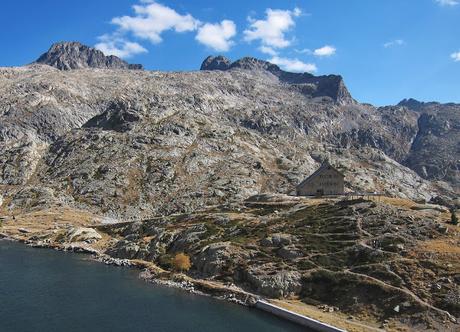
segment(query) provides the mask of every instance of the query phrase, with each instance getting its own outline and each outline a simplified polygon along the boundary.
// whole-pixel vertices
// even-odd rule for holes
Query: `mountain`
[[[178,214],[130,222],[100,224],[105,219],[80,211],[69,211],[65,209],[38,211],[34,213],[19,215],[1,229],[0,237],[7,236],[37,247],[91,252],[103,263],[141,267],[140,277],[157,284],[175,285],[189,291],[198,291],[235,302],[250,305],[260,298],[277,299],[275,303],[350,331],[458,331],[460,312],[458,303],[459,261],[457,227],[445,224],[444,217],[447,209],[434,204],[419,204],[406,200],[386,197],[370,200],[324,200],[270,194],[253,196],[244,201],[201,209],[192,213]],[[187,253],[193,265],[186,276],[176,273],[172,259],[178,253]]]
[[[328,97],[341,104],[352,104],[356,102],[351,96],[341,76],[337,75],[317,76],[307,73],[292,73],[281,70],[277,65],[265,61],[250,57],[246,57],[233,62],[223,56],[209,56],[203,62],[200,68],[202,70],[218,70],[223,71],[237,69],[243,69],[247,70],[268,72],[277,77],[280,82],[287,84],[291,87],[296,89],[303,94],[312,97]]]
[[[221,57],[219,61],[228,65],[222,70],[213,70],[208,57],[199,72],[180,72],[174,73],[86,68],[79,70],[60,71],[46,66],[29,65],[22,68],[0,68],[0,183],[4,192],[4,205],[11,209],[31,209],[46,206],[64,205],[89,210],[118,218],[134,218],[188,211],[204,206],[240,200],[259,192],[290,193],[304,177],[312,173],[326,156],[345,173],[347,191],[375,191],[404,198],[429,200],[438,196],[452,202],[458,195],[458,172],[455,168],[458,157],[458,105],[442,106],[443,112],[415,111],[404,105],[377,108],[354,101],[349,95],[340,76],[318,76],[284,72],[271,63],[246,57],[231,63]],[[439,115],[450,114],[449,133],[437,135],[431,128],[438,128]],[[439,160],[437,168],[427,165],[431,160]],[[440,148],[439,139],[448,140],[452,141]],[[447,167],[450,176],[442,176]]]
[[[452,103],[443,104],[435,102],[423,103],[412,99],[401,101],[398,105],[403,106],[418,113],[418,131],[410,149],[409,153],[403,163],[414,170],[421,176],[426,179],[438,181],[445,181],[451,183],[457,191],[460,191],[460,150],[459,146],[460,138],[460,105]]]
[[[129,64],[123,60],[113,55],[106,56],[100,51],[94,48],[82,44],[78,42],[60,42],[52,45],[48,51],[40,56],[34,63],[44,64],[55,67],[61,70],[68,70],[86,68],[121,69],[132,69],[139,70],[143,69],[142,65],[136,64]]]
[[[221,56],[206,58],[198,72],[163,72],[112,68],[88,55],[90,47],[74,46],[87,51],[60,51],[59,61],[12,68],[0,68],[0,237],[9,237],[37,246],[97,253],[103,262],[141,266],[148,278],[180,281],[188,288],[219,295],[244,301],[253,296],[300,299],[294,305],[309,303],[327,310],[339,307],[342,314],[329,316],[333,324],[341,317],[349,323],[362,320],[389,330],[459,330],[454,319],[460,315],[458,296],[459,264],[458,227],[445,223],[451,216],[448,208],[427,202],[459,207],[459,104],[422,103],[411,98],[393,106],[376,107],[354,101],[340,75],[315,76],[307,73],[289,73],[268,62],[246,57],[233,62]],[[311,199],[291,196],[299,182],[316,170],[326,158],[344,174],[347,192],[380,192],[384,197],[360,199],[344,198]],[[177,275],[171,267],[172,258],[181,251],[189,255],[193,266],[186,277]]]

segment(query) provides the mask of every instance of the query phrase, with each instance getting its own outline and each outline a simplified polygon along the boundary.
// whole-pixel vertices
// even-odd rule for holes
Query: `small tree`
[[[172,267],[175,269],[173,270],[184,272],[182,271],[187,271],[189,270],[191,266],[190,257],[187,255],[183,253],[177,253],[172,260]]]
[[[456,210],[455,209],[451,209],[451,224],[456,225],[458,225],[458,218],[456,214]]]

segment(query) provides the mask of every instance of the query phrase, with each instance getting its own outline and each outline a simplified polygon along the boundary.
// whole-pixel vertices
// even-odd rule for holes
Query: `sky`
[[[51,0],[16,0],[2,2],[0,13],[0,66],[18,66],[30,63],[47,50],[52,43],[60,41],[78,41],[123,58],[131,63],[142,63],[147,70],[181,71],[198,70],[205,56],[221,54],[233,60],[246,56],[251,56],[272,62],[289,71],[308,72],[317,75],[339,74],[343,76],[346,84],[355,99],[381,106],[395,104],[405,98],[413,98],[423,101],[460,102],[460,0],[336,0],[260,1],[236,0],[230,1],[190,0],[83,0],[73,1]]]

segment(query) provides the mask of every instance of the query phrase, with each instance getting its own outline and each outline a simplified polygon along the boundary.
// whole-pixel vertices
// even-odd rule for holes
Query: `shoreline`
[[[35,247],[90,254],[88,258],[110,265],[133,267],[139,270],[139,277],[149,282],[252,307],[262,297],[279,307],[352,332],[364,332],[377,330],[400,331],[418,328],[428,331],[439,328],[455,332],[459,321],[447,311],[434,307],[429,303],[451,303],[440,293],[455,290],[455,269],[460,266],[456,258],[460,253],[456,243],[457,228],[448,224],[448,213],[419,210],[419,205],[413,201],[388,198],[379,204],[372,201],[340,202],[307,201],[296,205],[282,196],[281,202],[272,202],[268,199],[237,211],[211,210],[194,214],[177,215],[165,220],[147,220],[140,222],[122,222],[105,226],[100,217],[69,208],[40,210],[16,215],[15,221],[7,217],[0,230],[0,235]],[[418,298],[426,293],[396,283],[386,275],[378,278],[371,273],[379,272],[384,263],[392,265],[397,277],[411,279],[410,273],[399,268],[410,263],[416,273],[414,283],[428,287],[433,282],[426,274],[433,272],[441,292],[428,293],[428,298]],[[174,254],[181,251],[189,254],[195,266],[184,274],[171,269],[170,262]],[[362,271],[330,270],[330,263],[336,259],[340,266],[364,267],[376,256],[379,264]],[[332,233],[310,228],[325,219],[331,220]],[[436,266],[446,266],[437,270],[421,264],[429,254]],[[363,254],[363,262],[349,263],[345,258],[358,254]],[[376,248],[365,245],[383,237],[390,239]],[[378,227],[383,221],[392,227],[389,236]],[[338,296],[332,298],[324,285],[329,285]],[[401,231],[409,237],[401,244],[398,235]],[[336,248],[346,256],[334,257]],[[368,218],[369,224],[363,224],[360,216]],[[286,227],[281,228],[280,220],[286,221]],[[362,227],[375,230],[371,234]],[[378,303],[380,295],[386,302]],[[413,233],[413,228],[425,231]],[[369,298],[366,289],[375,296]],[[317,259],[322,252],[324,261]],[[356,208],[360,209],[359,215],[354,212]],[[328,239],[319,243],[318,238]],[[304,228],[307,218],[309,225]],[[304,254],[297,259],[299,252]],[[397,218],[392,217],[398,211]]]
[[[53,249],[57,251],[89,255],[91,260],[107,265],[140,270],[138,278],[150,284],[177,289],[195,295],[204,296],[263,311],[280,319],[294,323],[300,326],[308,327],[314,331],[329,331],[346,332],[344,330],[301,314],[290,311],[290,315],[285,315],[289,310],[276,305],[258,295],[247,292],[235,286],[226,286],[219,282],[200,279],[195,279],[181,273],[175,273],[163,270],[154,272],[149,268],[150,262],[135,260],[115,258],[101,252],[89,246],[69,245],[58,245],[39,241],[25,240],[20,238],[16,238],[0,232],[0,241],[10,241],[23,244],[38,249]],[[306,325],[305,322],[314,322],[313,325]],[[272,307],[270,311],[263,307],[268,306]]]

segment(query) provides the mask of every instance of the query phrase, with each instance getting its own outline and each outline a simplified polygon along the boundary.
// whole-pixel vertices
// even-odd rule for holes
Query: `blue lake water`
[[[305,331],[298,326],[259,311],[203,296],[194,295],[178,290],[149,284],[139,279],[137,270],[109,266],[89,260],[85,255],[59,252],[47,249],[36,249],[20,244],[7,241],[0,241],[0,331],[10,332],[95,331],[219,331],[261,331],[265,332],[278,331]]]

